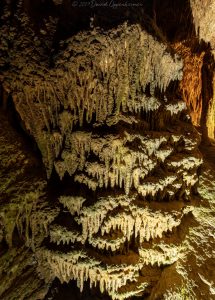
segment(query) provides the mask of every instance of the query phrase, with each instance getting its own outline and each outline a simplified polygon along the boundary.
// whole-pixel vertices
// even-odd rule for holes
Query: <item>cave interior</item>
[[[130,299],[167,300],[215,300],[215,0],[132,0],[126,1],[20,0],[1,0],[0,9],[0,300],[120,300]]]

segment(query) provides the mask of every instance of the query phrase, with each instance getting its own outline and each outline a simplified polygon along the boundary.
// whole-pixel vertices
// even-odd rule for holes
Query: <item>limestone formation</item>
[[[90,8],[90,13],[79,20],[84,29],[74,23],[86,3],[63,1],[44,1],[44,12],[36,12],[38,2],[10,1],[4,0],[0,12],[0,99],[3,103],[0,112],[0,298],[11,300],[19,299],[46,300],[65,298],[64,289],[69,288],[72,295],[76,296],[72,288],[74,281],[80,292],[76,299],[85,299],[85,293],[92,293],[92,298],[120,300],[129,299],[213,299],[215,292],[214,277],[214,197],[215,193],[213,164],[211,160],[215,154],[205,155],[204,141],[214,137],[215,119],[214,106],[214,62],[212,58],[214,44],[213,25],[209,20],[214,14],[214,1],[204,1],[190,0],[190,9],[196,31],[189,32],[184,40],[177,36],[170,38],[169,25],[163,25],[158,0],[148,4],[144,0],[133,20],[127,7],[122,11],[123,16],[120,22],[114,14],[111,27],[100,8]],[[185,16],[181,15],[182,22],[188,22]]]

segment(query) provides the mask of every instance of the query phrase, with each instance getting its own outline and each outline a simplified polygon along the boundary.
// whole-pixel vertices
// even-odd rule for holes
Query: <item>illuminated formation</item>
[[[214,221],[213,213],[215,188],[212,183],[215,175],[210,166],[206,169],[200,149],[201,135],[194,126],[201,125],[206,97],[203,92],[203,70],[206,51],[195,51],[180,39],[171,45],[162,39],[162,31],[157,27],[156,16],[148,21],[154,27],[151,31],[137,23],[123,22],[110,29],[105,29],[95,26],[87,30],[81,30],[52,48],[60,27],[57,17],[44,17],[40,29],[33,30],[30,19],[23,11],[23,0],[13,4],[15,13],[11,24],[11,2],[6,0],[1,10],[0,49],[0,84],[3,107],[13,107],[22,131],[31,138],[41,156],[41,162],[35,162],[19,140],[2,114],[2,127],[0,133],[0,255],[0,298],[7,300],[26,299],[37,300],[52,299],[52,288],[59,279],[58,287],[64,283],[69,286],[75,282],[81,293],[89,290],[114,300],[122,300],[140,296],[149,299],[208,299],[215,294],[215,287],[204,272],[207,258],[213,259]],[[214,12],[214,1],[190,0],[196,31],[201,39],[213,43],[211,24],[207,22]],[[214,94],[209,97],[205,124],[208,136],[214,138],[215,103]],[[64,5],[66,1],[56,0],[53,5]],[[207,284],[207,292],[200,287],[199,282]],[[1,250],[3,243],[9,248],[5,252]],[[44,173],[37,165],[44,163]],[[208,9],[202,14],[206,4]],[[198,283],[194,274],[198,274]]]
[[[137,26],[129,26],[125,24],[110,35],[106,35],[96,32],[89,34],[80,34],[65,42],[68,48],[59,56],[57,65],[59,74],[55,85],[51,88],[50,83],[42,83],[37,87],[31,87],[21,102],[15,102],[20,113],[28,128],[34,128],[35,118],[24,115],[27,97],[29,102],[34,104],[36,95],[45,103],[50,96],[55,97],[55,101],[49,106],[50,112],[44,111],[40,119],[42,129],[36,139],[44,138],[44,146],[48,150],[41,153],[49,171],[53,166],[62,181],[68,174],[71,178],[71,184],[76,186],[76,192],[60,196],[59,201],[63,206],[63,212],[67,221],[67,227],[57,220],[50,226],[50,244],[46,248],[41,248],[36,252],[39,265],[38,272],[50,283],[56,276],[63,283],[74,279],[82,292],[85,282],[89,280],[90,287],[99,286],[101,293],[107,293],[114,299],[125,299],[145,292],[150,285],[146,278],[139,279],[139,273],[144,273],[145,265],[171,265],[182,256],[183,246],[162,244],[162,236],[178,227],[189,210],[177,204],[184,200],[188,200],[197,181],[197,170],[203,161],[197,149],[199,141],[198,135],[189,122],[185,103],[179,99],[170,99],[165,96],[159,100],[156,96],[156,90],[160,89],[164,93],[170,82],[182,78],[182,62],[176,57],[172,59],[165,47]],[[151,208],[151,201],[155,203],[163,201],[173,201],[172,209],[167,212]],[[114,264],[106,260],[106,252],[114,256],[122,255],[121,263]],[[127,254],[135,245],[136,250],[136,262],[128,263]],[[97,194],[93,198],[83,194],[82,187]],[[150,243],[157,238],[160,242],[151,248]],[[53,243],[59,246],[59,251],[51,249]],[[67,245],[67,250],[62,253],[61,245]],[[148,84],[150,96],[145,95]],[[99,52],[94,43],[99,43]],[[170,125],[173,130],[165,130]]]
[[[211,18],[213,19],[215,15],[215,4],[213,0],[206,0],[202,1],[198,0],[191,0],[190,2],[192,10],[192,14],[193,14],[196,31],[199,35],[199,37],[207,42],[211,42],[212,46],[215,45],[214,32],[215,26],[213,22],[210,22]]]

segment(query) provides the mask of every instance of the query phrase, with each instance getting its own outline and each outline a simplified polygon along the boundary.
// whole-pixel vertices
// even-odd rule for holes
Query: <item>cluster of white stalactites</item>
[[[186,110],[187,106],[186,108],[186,103],[183,101],[178,101],[178,102],[167,104],[166,103],[165,109],[171,113],[171,115],[174,115],[179,113],[185,110]]]
[[[176,192],[179,188],[179,182],[184,184],[184,187],[188,189],[195,184],[194,176],[195,170],[202,164],[202,159],[198,153],[193,154],[188,152],[194,150],[197,144],[197,140],[189,133],[185,136],[180,135],[171,135],[168,133],[161,135],[144,134],[146,135],[134,134],[124,131],[123,136],[110,134],[102,137],[89,132],[77,131],[67,135],[66,142],[66,148],[61,155],[61,160],[55,161],[55,167],[58,174],[62,178],[66,172],[74,176],[75,181],[86,185],[94,191],[98,188],[102,188],[115,187],[124,188],[125,193],[128,194],[133,186],[143,197],[150,195],[154,196],[165,189],[169,190],[169,194]],[[166,165],[171,172],[164,174],[160,177],[159,176],[151,177],[147,176],[151,171],[157,167],[160,163],[167,161]],[[180,141],[184,143],[184,147],[188,153],[186,155],[178,154],[171,155],[174,151],[174,144]],[[187,178],[183,176],[182,172],[187,172]],[[136,144],[135,150],[132,147],[132,143]],[[93,154],[94,160],[90,159]],[[173,185],[176,189],[172,191]],[[190,173],[193,169],[193,173],[189,174],[188,170]],[[187,179],[190,174],[190,180]]]
[[[84,202],[86,201],[86,199],[82,197],[74,196],[60,196],[59,198],[59,202],[63,204],[63,206],[67,208],[71,214],[72,215],[77,214],[79,215]]]
[[[178,176],[170,174],[172,175],[166,175],[166,176],[162,178],[158,178],[154,179],[151,181],[149,180],[143,184],[139,185],[138,188],[138,193],[144,196],[150,195],[155,196],[159,191],[163,191],[166,187],[171,186],[177,178],[177,177]]]
[[[169,265],[175,263],[178,259],[182,257],[181,250],[182,250],[180,246],[170,245],[172,244],[167,244],[161,243],[163,244],[157,244],[154,248],[156,249],[149,249],[139,248],[139,252],[141,259],[144,263],[145,264],[150,264],[152,265],[157,264],[158,266],[163,265]]]
[[[52,225],[50,228],[50,241],[57,244],[58,245],[62,243],[63,244],[70,244],[79,241],[80,237],[80,235],[78,231],[70,230],[68,230],[64,227],[60,225]]]
[[[113,252],[120,249],[124,244],[126,241],[126,237],[124,236],[120,237],[111,238],[113,237],[106,238],[100,237],[93,237],[89,238],[89,243],[95,248],[97,248],[103,250],[109,250]]]
[[[133,290],[133,289],[130,291],[118,293],[117,292],[113,294],[110,294],[110,296],[111,296],[113,300],[119,300],[130,299],[130,297],[139,296],[137,297],[141,296],[141,293],[145,291],[145,290],[148,285],[148,284],[149,283],[145,282],[138,285],[137,285],[136,289]]]
[[[59,225],[52,225],[50,231],[50,240],[55,243],[72,244],[76,242],[79,242],[83,244],[87,241],[94,247],[101,249],[110,250],[113,252],[120,249],[124,244],[126,240],[130,241],[133,236],[141,243],[156,238],[161,238],[163,234],[168,231],[172,231],[174,227],[180,225],[184,212],[173,211],[171,214],[158,211],[153,211],[147,208],[140,207],[135,204],[135,198],[124,196],[112,197],[110,196],[106,198],[101,198],[93,205],[81,209],[78,216],[75,217],[75,221],[82,226],[82,231],[77,231],[71,230]],[[110,235],[111,232],[117,232],[114,236]],[[122,212],[117,212],[120,206]]]
[[[48,250],[44,248],[39,250],[37,254],[40,264],[38,268],[41,272],[45,272],[46,278],[51,277],[55,277],[59,278],[61,282],[68,282],[73,279],[77,281],[77,284],[81,291],[83,291],[84,282],[89,280],[91,288],[98,285],[102,294],[105,291],[112,295],[113,295],[117,292],[119,288],[126,285],[129,282],[135,282],[138,276],[139,270],[143,267],[142,263],[138,263],[134,265],[110,265],[107,267],[102,266],[101,262],[97,260],[90,258],[85,252],[81,251],[73,251],[66,253],[59,252],[55,252]]]
[[[181,154],[176,155],[172,158],[166,163],[170,166],[177,167],[177,168],[181,167],[185,170],[189,170],[199,166],[202,164],[203,160],[200,154],[196,153],[195,156],[191,154],[187,154],[179,155]]]
[[[78,224],[82,225],[82,233],[84,238],[91,238],[94,234],[98,233],[108,213],[115,210],[116,208],[120,206],[125,207],[129,206],[129,205],[133,199],[125,196],[120,196],[115,198],[110,196],[106,197],[108,198],[102,198],[93,205],[88,207],[83,207],[82,212],[81,210],[80,216],[75,218]]]
[[[114,216],[109,217],[104,223],[104,224],[101,228],[102,235],[106,233],[110,233],[111,230],[115,230],[117,229],[121,231],[129,242],[134,233],[136,239],[138,236],[141,244],[144,241],[148,241],[157,237],[161,238],[163,233],[168,231],[172,231],[173,228],[179,225],[181,221],[180,218],[181,217],[177,218],[178,213],[166,214],[162,213],[158,211],[154,213],[146,208],[141,208],[134,205],[130,205],[126,212],[119,213]]]
[[[142,96],[136,97],[132,103],[128,102],[128,109],[130,112],[137,113],[144,112],[148,113],[151,111],[156,111],[161,106],[161,102],[155,97],[154,96],[148,97],[144,94]]]
[[[13,230],[10,228],[17,226],[17,229],[20,236],[25,235],[26,245],[34,249],[36,245],[38,245],[43,241],[44,237],[47,237],[49,233],[49,225],[52,223],[59,213],[60,210],[59,207],[50,207],[50,204],[43,198],[39,198],[39,192],[40,191],[36,190],[25,195],[23,199],[23,203],[17,203],[16,205],[12,204],[11,206],[12,212],[16,221],[12,223],[10,216],[7,216],[7,221],[9,224],[9,231],[12,239]],[[18,207],[18,211],[15,211],[17,205]],[[7,226],[6,228],[6,234],[7,232]]]
[[[156,99],[143,96],[139,97],[138,91],[145,90],[146,86],[150,84],[152,95],[156,86],[165,91],[171,80],[180,80],[182,77],[182,71],[183,63],[176,54],[173,58],[166,50],[166,46],[156,40],[146,32],[142,30],[140,26],[136,25],[129,26],[125,24],[112,31],[110,35],[104,35],[98,32],[82,33],[66,41],[66,47],[59,57],[57,62],[59,67],[68,70],[68,75],[62,78],[61,84],[66,86],[69,82],[75,89],[70,91],[68,104],[78,117],[80,124],[83,124],[84,112],[86,112],[86,120],[90,122],[95,112],[97,122],[104,122],[107,117],[120,110],[124,112],[142,110],[150,111],[159,107],[159,103]],[[82,45],[82,51],[88,53],[88,57],[80,54],[80,45]],[[95,41],[100,44],[100,52],[95,45]],[[80,71],[79,66],[88,66]],[[71,57],[70,52],[79,54]],[[103,81],[100,80],[99,74],[102,75]],[[79,85],[76,84],[78,79]],[[86,48],[86,40],[88,41]]]
[[[215,20],[215,4],[214,0],[190,0],[192,12],[194,20],[196,31],[200,38],[201,39],[207,42],[210,42],[212,47],[214,48],[215,46],[215,38],[214,34],[215,30],[215,23],[211,20]]]
[[[157,164],[159,160],[164,161],[172,152],[172,148],[163,146],[169,138],[164,136],[155,137],[136,135],[132,135],[126,132],[124,138],[117,135],[109,135],[102,137],[97,136],[90,133],[77,131],[67,136],[67,149],[62,152],[61,160],[60,160],[55,163],[55,167],[61,178],[62,178],[66,171],[71,175],[77,173],[75,176],[75,181],[86,184],[90,188],[94,190],[98,187],[113,187],[118,186],[124,189],[127,195],[133,185],[138,190],[140,182]],[[135,151],[126,144],[131,143],[135,140],[139,140],[139,146]],[[90,162],[89,157],[90,153],[92,153],[98,157],[98,161]],[[85,171],[85,174],[78,172],[80,171]]]
[[[154,95],[154,91],[157,86],[164,92],[171,81],[182,79],[183,62],[177,55],[170,55],[165,45],[159,42],[145,31],[138,25],[129,25],[125,24],[111,31],[109,35],[103,32],[81,32],[70,39],[65,41],[64,50],[60,51],[55,63],[55,69],[35,68],[34,64],[25,63],[25,57],[20,57],[21,67],[18,58],[14,63],[12,72],[8,71],[4,84],[5,90],[10,91],[17,110],[27,129],[34,137],[42,154],[48,176],[50,176],[54,162],[61,152],[65,136],[74,129],[76,125],[82,127],[84,123],[91,123],[113,125],[121,120],[123,114],[144,112],[148,115],[159,109],[162,104]],[[64,153],[70,162],[74,161],[71,153]],[[151,96],[147,96],[143,93],[149,85]],[[58,172],[62,168],[58,162]],[[72,174],[72,163],[70,169]],[[129,118],[124,116],[124,120]]]

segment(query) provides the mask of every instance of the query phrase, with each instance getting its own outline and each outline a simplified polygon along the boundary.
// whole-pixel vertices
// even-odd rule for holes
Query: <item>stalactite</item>
[[[109,233],[111,229],[115,230],[118,229],[122,231],[123,234],[129,241],[134,233],[136,239],[139,235],[140,242],[141,244],[144,240],[149,241],[149,239],[158,237],[162,237],[163,232],[172,231],[173,227],[180,225],[180,217],[178,220],[173,217],[174,214],[170,215],[164,215],[157,213],[156,214],[151,212],[146,209],[139,208],[135,206],[131,206],[131,213],[129,214],[124,212],[111,217],[105,222],[103,226],[101,226],[101,231],[102,235],[106,233]]]
[[[0,216],[3,227],[4,238],[11,246],[14,227],[16,224],[21,235],[25,233],[25,243],[32,248],[36,256],[37,272],[49,284],[57,277],[61,283],[76,280],[78,288],[83,291],[84,283],[88,281],[91,287],[98,286],[101,293],[106,293],[113,299],[125,299],[143,293],[148,286],[143,274],[147,265],[165,266],[174,264],[182,258],[180,247],[159,242],[175,230],[181,228],[184,217],[190,212],[180,200],[188,200],[192,195],[192,188],[198,180],[197,171],[203,160],[198,152],[199,136],[189,120],[188,110],[193,103],[197,123],[201,109],[199,76],[190,77],[189,69],[194,62],[196,74],[201,72],[203,53],[195,55],[189,63],[190,53],[181,45],[175,47],[185,59],[185,65],[177,54],[169,53],[167,46],[161,43],[138,25],[129,25],[125,23],[109,30],[95,28],[91,31],[81,31],[59,44],[58,54],[51,54],[53,67],[49,66],[50,61],[46,55],[50,55],[51,48],[48,36],[46,50],[40,50],[40,38],[33,43],[36,37],[28,18],[21,15],[15,17],[22,32],[22,37],[14,27],[10,31],[15,31],[13,50],[17,53],[21,53],[16,49],[28,49],[28,55],[14,54],[3,42],[3,51],[8,51],[6,64],[12,60],[10,67],[4,71],[2,82],[4,89],[10,93],[17,111],[27,132],[34,138],[42,155],[48,178],[52,175],[53,166],[62,181],[67,173],[64,183],[71,179],[71,187],[53,203],[53,207],[46,200],[47,194],[30,190],[23,195],[26,201],[21,206],[19,201],[12,203],[8,214],[6,208]],[[181,88],[183,99],[166,96],[170,83],[182,79]],[[53,35],[56,28],[54,19],[50,18],[43,25],[42,32]],[[13,179],[7,177],[0,186],[0,191],[10,188]],[[196,87],[191,95],[187,95],[187,86],[182,85],[187,79]],[[167,209],[162,211],[155,207],[161,207],[159,201],[167,201]],[[15,179],[23,174],[17,171],[12,174]],[[3,32],[2,40],[7,42],[7,32]],[[115,252],[120,253],[120,264],[116,259]],[[8,17],[4,13],[3,18],[8,23]],[[182,71],[184,65],[184,78]]]
[[[61,196],[58,201],[64,205],[64,207],[68,208],[68,209],[72,216],[73,215],[77,213],[79,216],[83,204],[86,200],[85,198],[81,197],[63,196]]]
[[[213,22],[210,21],[215,18],[215,5],[213,0],[207,0],[203,1],[199,0],[190,0],[190,2],[192,10],[196,32],[198,34],[199,38],[204,40],[207,42],[211,42],[212,48],[214,45],[214,31],[215,27]]]
[[[144,292],[148,285],[148,283],[143,283],[138,286],[137,286],[136,290],[129,291],[122,293],[117,292],[113,294],[111,294],[112,299],[115,300],[120,300],[129,299],[131,297],[137,296],[137,297],[141,296],[142,292]]]
[[[139,253],[141,258],[146,265],[150,264],[152,265],[157,264],[158,266],[163,265],[170,265],[177,261],[178,259],[183,257],[182,250],[182,248],[174,245],[170,245],[160,244],[161,245],[156,245],[156,249],[149,249],[151,250],[145,249],[139,249]]]
[[[90,281],[90,287],[98,285],[102,294],[105,290],[112,295],[116,293],[118,289],[127,284],[127,282],[131,282],[135,281],[142,264],[140,263],[136,265],[127,265],[109,266],[108,268],[104,268],[101,263],[101,262],[88,257],[86,253],[80,251],[76,251],[70,252],[66,254],[58,252],[58,253],[49,250],[43,249],[43,251],[39,250],[37,254],[40,258],[40,262],[42,262],[42,264],[39,268],[49,276],[56,276],[63,282],[68,282],[72,279],[77,280],[81,292],[83,289],[84,282],[88,280]],[[44,267],[48,268],[44,271]]]
[[[60,243],[67,244],[77,241],[83,244],[88,240],[91,245],[100,249],[109,249],[113,252],[120,249],[121,245],[126,241],[130,241],[133,236],[141,242],[148,241],[157,237],[161,238],[164,232],[171,231],[181,223],[181,219],[187,212],[183,211],[179,213],[176,211],[169,214],[158,212],[154,212],[135,205],[135,197],[132,198],[124,196],[120,196],[115,198],[111,197],[105,198],[101,198],[96,204],[78,209],[79,210],[72,208],[72,214],[78,213],[78,216],[74,218],[78,224],[82,225],[82,232],[71,230],[69,230],[62,226],[56,225],[51,227],[50,235],[51,241],[60,244]],[[122,237],[112,238],[103,237],[113,231],[119,230],[123,234]],[[118,213],[108,217],[110,212],[115,213],[119,207],[125,210],[121,213]],[[71,207],[66,200],[68,209],[71,213]],[[101,232],[101,237],[95,235]],[[60,200],[62,203],[62,197],[61,196]],[[79,204],[77,200],[77,208]],[[75,197],[71,199],[74,201]]]
[[[73,243],[77,241],[82,241],[81,234],[80,236],[79,232],[65,230],[67,229],[62,226],[58,225],[54,225],[50,227],[50,241],[57,244],[58,246],[62,241],[62,244],[68,244]]]
[[[25,196],[23,203],[19,205],[19,209],[16,216],[16,223],[13,224],[18,227],[17,228],[20,235],[25,234],[26,244],[29,247],[35,248],[35,246],[38,246],[49,233],[49,224],[56,218],[59,213],[59,208],[57,207],[50,208],[48,203],[44,199],[41,202],[41,191],[39,188],[37,192],[31,192]]]
[[[54,161],[58,156],[63,138],[67,132],[73,130],[73,125],[78,123],[81,127],[84,121],[91,122],[93,115],[97,116],[96,120],[99,124],[108,122],[109,127],[111,125],[110,121],[112,116],[116,116],[114,123],[120,121],[117,117],[121,111],[135,113],[142,111],[148,112],[157,110],[162,104],[153,96],[153,91],[157,86],[164,91],[171,81],[180,79],[182,75],[182,62],[177,55],[171,57],[166,51],[166,47],[136,25],[129,26],[124,24],[111,34],[111,38],[99,32],[87,34],[81,33],[66,41],[66,48],[57,58],[55,70],[41,69],[34,73],[29,62],[18,77],[14,78],[12,73],[8,73],[4,81],[5,86],[9,84],[16,108],[26,126],[35,138],[42,153],[47,169],[48,176],[50,176]],[[89,41],[88,47],[89,59],[79,53],[80,46],[85,40]],[[150,82],[152,97],[140,95],[139,90],[144,90]],[[92,40],[97,40],[101,46],[101,50],[98,54]],[[40,134],[45,128],[51,137],[45,137]],[[19,68],[19,60],[14,63],[13,69]],[[99,80],[98,75],[101,71],[103,75],[103,81]],[[55,131],[59,125],[62,137]],[[34,79],[29,86],[29,77]],[[79,66],[85,66],[80,73]],[[70,52],[74,53],[74,57],[70,57]],[[54,142],[54,154],[51,150]],[[59,111],[63,105],[64,111]],[[129,73],[132,66],[133,73]],[[117,79],[116,74],[121,74]],[[76,85],[77,81],[81,84]],[[116,82],[118,86],[116,91]],[[68,110],[70,107],[71,114]]]
[[[166,133],[166,136],[159,138],[148,135],[132,135],[124,131],[125,137],[122,139],[114,135],[109,135],[104,138],[100,138],[96,135],[82,132],[75,132],[69,136],[67,145],[71,147],[70,152],[66,151],[62,152],[62,157],[63,161],[58,161],[55,165],[57,171],[62,179],[66,171],[71,175],[75,173],[79,170],[83,170],[87,174],[79,174],[75,175],[75,180],[86,185],[91,189],[95,190],[99,187],[110,187],[119,186],[120,188],[124,187],[125,192],[128,194],[132,186],[139,191],[144,190],[143,195],[153,192],[154,194],[164,187],[169,185],[177,179],[172,175],[166,176],[166,179],[153,178],[152,182],[146,182],[140,185],[140,181],[145,181],[145,177],[159,164],[159,160],[163,162],[167,160],[167,167],[171,166],[176,169],[180,167],[181,171],[188,168],[187,162],[190,168],[197,168],[202,162],[201,157],[195,159],[191,156],[186,159],[179,156],[170,157],[173,149],[170,145],[166,144],[171,136]],[[139,140],[140,144],[137,152],[125,145],[135,140]],[[90,152],[99,157],[97,162],[90,162]],[[189,143],[189,138],[183,137],[186,143]]]
[[[166,110],[169,111],[170,111],[171,115],[177,114],[182,111],[185,110],[186,110],[186,103],[183,101],[177,101],[179,102],[168,104],[166,106]]]
[[[133,198],[129,198],[125,196],[121,196],[114,198],[110,196],[106,197],[108,198],[102,198],[98,201],[92,206],[87,207],[83,207],[83,208],[80,213],[80,216],[75,219],[78,223],[82,225],[83,238],[85,236],[85,240],[89,235],[89,239],[90,238],[96,233],[100,230],[102,224],[108,212],[112,211],[120,205],[125,207],[129,205],[131,202]]]

